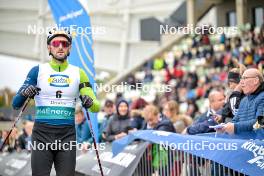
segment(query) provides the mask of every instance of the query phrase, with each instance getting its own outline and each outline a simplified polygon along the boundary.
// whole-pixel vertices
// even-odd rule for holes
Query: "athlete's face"
[[[62,60],[63,61],[67,57],[69,52],[71,48],[71,46],[67,39],[66,38],[62,36],[58,36],[58,37],[53,38],[48,46],[48,49],[49,51],[53,56],[54,57],[58,60]]]

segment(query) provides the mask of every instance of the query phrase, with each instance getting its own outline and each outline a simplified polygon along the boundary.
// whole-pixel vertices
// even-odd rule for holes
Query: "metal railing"
[[[167,149],[157,144],[150,144],[144,153],[133,175],[134,176],[244,176],[245,174],[239,172],[208,159],[196,156],[187,152],[177,150],[173,149]]]

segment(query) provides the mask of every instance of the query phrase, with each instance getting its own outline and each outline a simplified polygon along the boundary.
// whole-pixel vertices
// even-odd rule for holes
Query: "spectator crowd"
[[[117,93],[115,99],[107,98],[104,102],[103,110],[98,114],[99,142],[112,142],[138,130],[146,130],[151,129],[191,135],[202,133],[215,132],[214,131],[231,134],[237,134],[246,131],[252,131],[254,126],[259,122],[256,120],[263,116],[264,102],[263,66],[264,60],[264,24],[260,29],[250,28],[242,31],[235,35],[222,34],[213,36],[206,33],[199,35],[185,37],[180,44],[176,44],[170,50],[163,53],[158,57],[148,61],[136,72],[128,76],[125,81],[129,85],[135,85],[141,83],[150,87],[170,86],[170,91],[159,92],[152,89],[148,92],[143,92],[135,89]],[[3,151],[13,151],[30,150],[29,146],[34,122],[26,120],[23,124],[23,128],[20,132],[15,128],[11,134]],[[83,143],[86,148],[92,143],[92,139],[88,123],[86,121],[85,114],[81,106],[77,105],[75,114],[77,142]],[[1,133],[1,145],[9,131],[3,130]],[[208,127],[219,124],[223,126],[218,129]],[[264,127],[259,124],[258,127]]]

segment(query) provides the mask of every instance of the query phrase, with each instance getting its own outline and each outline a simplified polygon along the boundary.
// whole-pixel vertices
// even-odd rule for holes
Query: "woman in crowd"
[[[170,119],[174,126],[174,129],[175,127],[177,133],[182,133],[185,128],[192,124],[192,120],[189,116],[181,114],[179,114],[179,107],[177,102],[173,100],[169,100],[164,106],[163,109],[163,113],[166,117]]]
[[[131,122],[129,116],[129,107],[128,102],[124,100],[121,100],[117,103],[116,108],[117,113],[110,119],[108,124],[104,132],[105,132],[106,136],[106,141],[111,142],[117,139],[119,139],[127,135],[129,130],[131,130],[132,129],[130,125]]]

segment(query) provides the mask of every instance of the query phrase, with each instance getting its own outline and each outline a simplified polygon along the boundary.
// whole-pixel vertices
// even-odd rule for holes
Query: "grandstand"
[[[263,175],[264,162],[262,150],[264,146],[263,139],[263,109],[254,111],[256,117],[253,127],[242,133],[237,133],[234,126],[232,134],[227,131],[220,134],[218,130],[205,131],[196,135],[188,135],[188,127],[195,125],[203,119],[202,125],[209,127],[210,116],[214,120],[218,115],[222,115],[223,105],[220,111],[212,109],[210,93],[217,91],[225,94],[227,105],[231,94],[229,71],[233,68],[238,68],[241,79],[254,78],[259,76],[243,76],[242,68],[255,68],[264,76],[264,0],[181,0],[177,1],[169,0],[123,0],[92,1],[79,0],[91,18],[91,26],[95,26],[93,39],[94,65],[96,72],[95,80],[98,84],[97,94],[102,104],[101,111],[97,114],[98,128],[99,152],[104,175],[125,175],[146,176],[150,175],[171,176],[244,175]],[[0,4],[1,39],[0,52],[2,61],[1,68],[1,80],[8,80],[0,83],[0,115],[1,145],[19,112],[11,108],[12,99],[18,88],[5,83],[15,75],[10,74],[11,68],[5,68],[4,62],[10,60],[28,61],[40,64],[49,61],[45,34],[27,34],[28,26],[35,26],[45,28],[55,24],[50,7],[47,0],[13,0],[13,2],[2,0]],[[4,151],[0,153],[0,175],[31,175],[30,154],[30,149],[21,149],[19,139],[25,132],[27,122],[35,119],[34,101],[30,105],[24,113],[17,129],[12,134]],[[75,175],[102,175],[93,144],[87,140],[82,143],[81,149],[77,151]],[[155,117],[155,113],[147,111],[147,105],[156,105],[158,121],[152,128],[148,118]],[[129,118],[131,122],[130,126],[126,126],[119,129],[112,129],[115,122],[121,126],[120,118]],[[176,131],[165,130],[157,127],[171,122]],[[119,109],[123,100],[127,105],[127,113],[123,116]],[[203,145],[206,140],[209,144],[207,149],[188,148],[191,146]],[[254,96],[263,91],[262,86],[264,82],[260,82],[259,87],[252,93]],[[225,149],[215,148],[211,150],[210,145],[219,147],[220,143]],[[252,101],[247,107],[256,106],[256,101]],[[169,102],[175,102],[175,107],[169,108]],[[108,140],[110,135],[114,135],[113,142]],[[27,71],[23,76],[15,79],[25,79]],[[55,175],[54,165],[50,175]],[[112,113],[108,114],[109,108],[113,108]],[[165,111],[171,111],[171,118]],[[207,113],[207,119],[200,118]],[[119,137],[120,133],[125,133],[124,137]],[[191,32],[189,28],[199,29]],[[223,34],[216,30],[224,30]],[[175,129],[182,126],[183,130]],[[225,124],[231,123],[223,120]],[[141,127],[132,126],[136,124]],[[88,129],[86,133],[91,133]]]

